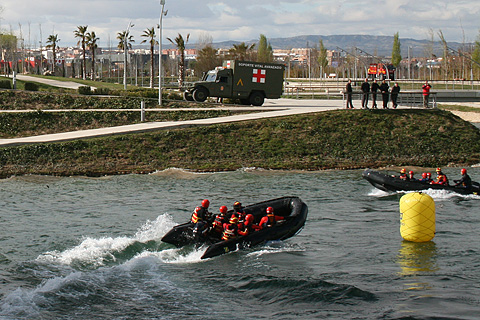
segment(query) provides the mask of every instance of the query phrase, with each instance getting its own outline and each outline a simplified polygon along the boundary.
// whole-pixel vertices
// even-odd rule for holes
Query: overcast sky
[[[269,38],[287,37],[301,35],[342,35],[347,34],[392,35],[398,31],[401,38],[427,39],[431,29],[436,36],[441,29],[447,41],[470,42],[476,40],[480,27],[480,0],[461,1],[449,0],[422,1],[414,0],[319,0],[315,1],[305,0],[280,1],[276,0],[166,0],[165,8],[169,12],[163,20],[164,44],[168,43],[166,37],[174,38],[179,32],[184,36],[191,33],[190,43],[196,43],[199,38],[211,37],[216,42],[227,40],[246,41],[259,38],[260,33]],[[16,0],[0,0],[0,30],[13,32],[20,36],[20,29],[26,42],[36,47],[41,39],[44,45],[47,35],[58,34],[60,47],[77,44],[73,32],[79,25],[88,25],[89,31],[96,31],[100,47],[117,46],[116,34],[126,29],[130,21],[135,25],[131,31],[137,45],[143,40],[140,36],[144,30],[157,25],[159,21],[160,9],[159,0]],[[40,36],[40,26],[42,33],[42,40]]]

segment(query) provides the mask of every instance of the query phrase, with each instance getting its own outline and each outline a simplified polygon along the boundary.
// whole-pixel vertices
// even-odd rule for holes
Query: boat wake
[[[163,235],[175,225],[175,223],[169,214],[159,215],[154,221],[147,221],[133,236],[109,237],[97,238],[85,237],[78,246],[62,251],[50,251],[38,256],[37,261],[67,265],[77,269],[95,269],[104,266],[113,265],[125,262],[143,252],[148,251],[156,251],[168,248],[169,246],[159,241]]]
[[[438,201],[454,199],[461,199],[470,200],[468,199],[480,200],[480,195],[464,195],[451,191],[439,189],[427,189],[420,192],[430,195],[433,199]],[[388,197],[395,195],[403,195],[408,193],[417,192],[419,191],[404,191],[390,192],[379,190],[381,189],[374,188],[366,195],[379,198]]]

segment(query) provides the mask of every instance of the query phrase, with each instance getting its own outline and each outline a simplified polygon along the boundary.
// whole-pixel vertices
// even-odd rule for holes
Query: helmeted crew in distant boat
[[[457,187],[468,189],[472,189],[472,181],[470,177],[467,173],[467,169],[463,168],[461,170],[461,175],[462,175],[461,179],[457,180],[454,180],[456,188]]]

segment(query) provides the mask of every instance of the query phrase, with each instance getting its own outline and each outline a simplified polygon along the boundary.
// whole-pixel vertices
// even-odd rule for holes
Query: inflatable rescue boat
[[[205,244],[209,245],[201,259],[209,258],[240,249],[254,246],[268,241],[283,240],[291,237],[298,233],[303,227],[307,217],[308,209],[306,204],[298,197],[284,197],[276,199],[270,200],[246,206],[243,209],[247,215],[251,213],[254,217],[254,223],[257,225],[265,214],[267,207],[273,207],[275,215],[285,217],[277,222],[274,226],[255,231],[245,236],[240,236],[230,240],[222,241],[209,237],[201,239],[195,236],[195,229],[196,225],[190,222],[178,225],[171,229],[161,240],[164,242],[180,247],[191,244],[200,245]],[[234,212],[230,211],[226,214]]]
[[[395,192],[400,191],[418,191],[430,189],[437,189],[450,191],[466,195],[471,194],[480,195],[480,184],[476,182],[472,182],[472,187],[470,189],[458,186],[458,187],[449,185],[431,184],[415,180],[404,180],[385,174],[367,168],[363,173],[362,176],[375,187],[384,191],[391,191]]]

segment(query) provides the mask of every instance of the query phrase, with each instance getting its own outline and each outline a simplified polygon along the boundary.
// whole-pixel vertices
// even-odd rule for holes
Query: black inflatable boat
[[[385,174],[369,169],[368,169],[363,172],[362,176],[375,187],[381,190],[386,191],[417,191],[431,189],[436,189],[445,190],[467,195],[469,194],[473,194],[477,195],[480,194],[480,185],[476,182],[472,182],[472,188],[468,189],[461,187],[450,186],[435,184],[430,184],[422,182],[417,180],[413,181],[408,181],[397,178],[390,175]]]
[[[162,241],[180,247],[191,244],[202,244],[205,243],[209,245],[201,258],[209,258],[240,249],[257,245],[267,241],[282,240],[292,237],[301,230],[305,223],[308,211],[307,205],[298,197],[284,197],[276,199],[270,200],[246,206],[244,209],[245,213],[254,215],[254,223],[258,224],[261,219],[265,214],[267,207],[273,207],[276,216],[284,216],[285,220],[280,220],[275,226],[252,232],[250,234],[225,241],[221,241],[212,239],[207,239],[200,243],[198,241],[194,235],[194,224],[189,222],[175,226],[162,239]]]

